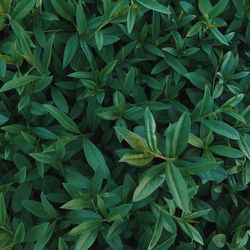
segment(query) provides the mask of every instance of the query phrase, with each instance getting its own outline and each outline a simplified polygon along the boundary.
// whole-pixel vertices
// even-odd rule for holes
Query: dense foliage
[[[151,250],[231,249],[236,250],[250,249],[250,196],[249,192],[250,170],[250,4],[249,0],[157,0],[0,0],[0,156],[1,160],[0,189],[0,250],[76,249]]]

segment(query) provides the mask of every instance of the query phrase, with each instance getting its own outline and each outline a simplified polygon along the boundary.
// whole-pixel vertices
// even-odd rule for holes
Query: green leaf
[[[48,112],[66,129],[71,132],[76,134],[80,134],[80,130],[79,129],[73,120],[70,119],[65,113],[49,104],[45,104],[43,105]]]
[[[119,220],[123,220],[123,216],[124,217],[128,214],[132,207],[132,204],[130,203],[126,203],[128,204],[123,204],[112,208],[106,218],[108,222],[116,221]]]
[[[34,6],[36,2],[36,0],[21,0],[23,1],[19,1],[17,5],[15,7],[12,14],[12,18],[16,20],[16,21],[21,20],[25,17],[27,16]]]
[[[3,194],[2,192],[0,195],[0,225],[4,225],[6,221],[7,217],[7,213]]]
[[[126,153],[119,161],[119,162],[123,162],[127,163],[131,165],[138,166],[145,166],[149,164],[154,158],[155,157],[149,154],[137,153]]]
[[[134,8],[133,9],[133,5],[131,6],[130,6],[128,11],[127,18],[127,30],[129,34],[132,32],[135,22],[136,18],[136,12]]]
[[[89,219],[79,225],[70,230],[69,235],[74,236],[87,233],[92,231],[96,231],[100,226],[100,222],[92,219]]]
[[[156,128],[156,124],[154,118],[152,114],[148,108],[146,108],[144,114],[145,131],[146,135],[147,142],[149,146],[149,147],[153,152],[157,152],[158,151],[157,146],[157,141]]]
[[[82,143],[85,156],[88,163],[93,170],[96,171],[98,167],[100,167],[102,171],[105,178],[108,178],[110,175],[109,169],[107,165],[104,157],[100,150],[89,140],[85,138],[84,137]]]
[[[175,202],[177,206],[186,212],[189,212],[189,199],[188,190],[186,182],[178,168],[173,164],[169,162],[166,166],[166,179],[169,190],[172,195]]]
[[[211,28],[211,31],[215,39],[221,43],[225,45],[229,46],[228,42],[224,35],[217,29],[213,28],[212,30]]]
[[[208,14],[212,9],[213,8],[211,3],[210,0],[199,0],[198,2],[198,6],[200,11],[203,15]]]
[[[237,149],[226,146],[220,145],[213,145],[215,146],[211,146],[210,145],[209,150],[218,155],[219,155],[230,158],[242,158],[244,155],[244,153]]]
[[[149,196],[162,185],[165,180],[165,175],[163,175],[164,171],[164,165],[161,164],[160,166],[155,166],[151,168],[147,171],[145,173],[141,179],[138,186],[137,187],[134,192],[133,197],[133,202],[136,202],[144,199],[148,197]]]
[[[63,60],[63,68],[66,68],[68,65],[72,60],[77,50],[78,46],[78,34],[76,33],[74,33],[67,41],[64,51]]]
[[[69,21],[72,21],[74,13],[73,12],[71,7],[66,1],[52,0],[51,2],[53,6],[59,15],[65,19]]]
[[[154,249],[162,234],[163,228],[163,224],[161,214],[160,215],[157,220],[154,230],[152,237],[151,237],[149,245],[147,249],[149,250]]]
[[[130,94],[130,93],[133,88],[133,87],[135,80],[135,75],[136,73],[135,68],[130,68],[127,74],[126,75],[122,88],[122,92],[126,95]]]
[[[62,206],[60,207],[63,209],[76,210],[80,210],[91,207],[91,202],[89,198],[89,200],[79,199],[73,199],[69,201]]]
[[[30,156],[36,160],[42,163],[49,164],[54,164],[56,160],[54,157],[48,154],[44,153],[30,153]]]
[[[217,2],[218,3],[214,6],[213,7],[209,12],[208,14],[211,19],[212,19],[220,15],[224,10],[227,7],[229,0],[219,0],[221,1]]]
[[[41,203],[36,201],[30,200],[23,200],[22,203],[23,207],[27,210],[32,214],[40,218],[46,219],[50,218],[50,215],[47,214],[44,209]]]
[[[169,54],[167,54],[167,55],[164,59],[171,68],[172,68],[178,73],[183,76],[184,75],[188,72],[187,70],[180,61],[180,60],[177,59]]]
[[[87,21],[85,15],[84,11],[82,7],[82,3],[80,1],[77,5],[76,10],[76,18],[77,28],[80,35],[87,31],[88,27]]]
[[[224,234],[216,234],[218,235],[214,235],[212,239],[212,240],[217,247],[222,248],[225,246],[226,242],[226,235]]]
[[[0,88],[0,92],[4,92],[12,89],[27,85],[28,84],[37,80],[41,79],[41,77],[33,75],[25,75],[27,76],[22,76],[15,79],[13,79],[7,82]]]
[[[128,143],[135,151],[139,152],[146,153],[150,152],[150,150],[145,139],[133,132],[132,132],[125,128],[121,127],[115,127],[115,129],[116,133]]]
[[[88,231],[84,234],[81,235],[78,240],[75,247],[75,250],[89,249],[93,244],[97,237],[98,233],[98,231],[96,230],[94,231]]]
[[[237,130],[232,127],[226,123],[222,121],[214,120],[202,120],[202,123],[208,128],[214,132],[220,135],[233,140],[239,140],[240,138],[240,136]]]
[[[104,40],[102,31],[99,31],[99,30],[95,32],[95,40],[97,47],[99,51],[102,49]]]
[[[69,110],[67,101],[66,100],[64,96],[57,88],[53,87],[51,89],[51,94],[53,101],[57,107],[61,110],[66,113],[68,113]]]
[[[154,0],[150,1],[152,0],[137,0],[137,2],[141,4],[143,6],[154,11],[159,12],[165,14],[171,14],[171,13],[168,7],[165,6],[161,4]]]
[[[22,243],[24,241],[25,235],[25,228],[23,223],[21,223],[17,226],[14,236],[13,241],[17,243]]]

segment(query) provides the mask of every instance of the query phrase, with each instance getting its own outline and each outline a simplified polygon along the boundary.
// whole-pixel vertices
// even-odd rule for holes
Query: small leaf
[[[208,14],[211,19],[212,19],[220,15],[224,10],[227,7],[229,0],[220,0],[209,12]]]
[[[220,145],[213,145],[215,146],[211,146],[210,145],[209,150],[218,155],[219,155],[230,158],[242,158],[244,155],[244,153],[239,150],[226,146]]]
[[[44,153],[30,153],[30,156],[36,160],[42,163],[49,164],[54,164],[56,160],[54,157],[48,154]]]
[[[137,0],[137,2],[141,4],[143,6],[147,8],[155,11],[158,12],[165,14],[171,14],[171,13],[168,7],[165,6],[161,4],[154,0]]]
[[[26,85],[34,81],[41,79],[41,77],[32,75],[25,75],[27,76],[22,76],[15,79],[13,79],[7,82],[0,88],[0,92],[3,92],[16,88]]]
[[[0,225],[4,225],[7,217],[7,213],[3,194],[2,192],[0,195]]]
[[[103,174],[105,178],[109,177],[110,175],[109,169],[107,165],[104,157],[100,150],[89,140],[85,138],[84,137],[82,143],[85,156],[88,163],[95,172],[99,166],[102,170]]]
[[[226,242],[226,235],[224,234],[216,234],[218,235],[214,235],[212,239],[212,240],[217,247],[222,248],[225,246]]]
[[[68,65],[72,60],[77,50],[78,46],[78,34],[76,33],[74,33],[68,40],[65,47],[63,58],[63,68],[66,68]]]
[[[125,162],[131,165],[138,166],[145,166],[151,162],[154,158],[155,157],[149,154],[135,153],[127,153],[118,161],[121,162]]]
[[[70,119],[65,113],[49,104],[44,104],[45,109],[58,121],[64,128],[73,133],[80,134],[80,130],[79,129],[73,120]]]
[[[186,212],[189,212],[189,198],[187,185],[184,178],[179,170],[174,164],[170,163],[168,163],[166,167],[166,178],[167,184],[177,206]]]
[[[134,6],[130,6],[128,11],[127,18],[127,30],[129,34],[132,32],[135,22],[136,16],[136,12],[134,8],[132,7]]]
[[[141,179],[138,186],[137,187],[134,192],[133,197],[133,202],[136,202],[144,199],[152,194],[156,189],[160,187],[165,180],[165,176],[161,174],[165,173],[164,172],[164,165],[158,165],[160,166],[155,166],[151,168],[147,171],[145,173]]]
[[[240,136],[237,130],[232,127],[226,123],[221,121],[215,120],[202,120],[202,123],[211,130],[216,133],[220,135],[233,140],[237,140],[240,139]]]
[[[150,148],[153,152],[157,152],[157,141],[156,130],[156,126],[154,118],[152,114],[148,108],[145,109],[144,117],[145,129],[147,142]]]
[[[167,55],[164,59],[169,65],[172,68],[178,73],[181,75],[185,75],[188,71],[187,70],[180,61],[180,60],[177,59],[169,54],[167,54]]]
[[[20,20],[27,16],[34,6],[36,2],[36,0],[21,0],[23,1],[19,1],[18,3],[15,7],[12,14],[12,18],[18,21],[19,20]]]
[[[99,30],[95,32],[95,39],[97,47],[99,51],[102,49],[104,40],[102,31],[99,31]]]

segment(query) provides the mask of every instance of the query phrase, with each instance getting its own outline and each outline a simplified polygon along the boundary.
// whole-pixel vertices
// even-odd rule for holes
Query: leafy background
[[[250,0],[188,1],[114,0],[50,0],[0,0],[0,28],[1,32],[0,49],[0,156],[1,160],[0,193],[0,248],[5,250],[12,249],[77,249],[149,249],[159,250],[180,249],[250,249],[249,236],[250,214],[249,204],[250,160],[250,78],[249,74],[250,40]]]

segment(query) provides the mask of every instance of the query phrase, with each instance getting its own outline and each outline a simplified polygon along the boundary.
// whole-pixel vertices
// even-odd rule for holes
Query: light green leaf
[[[149,164],[154,158],[155,157],[149,154],[137,153],[127,153],[118,161],[121,162],[125,162],[131,165],[138,166],[145,166]]]
[[[144,114],[145,131],[146,135],[147,142],[150,148],[153,152],[157,152],[157,141],[156,128],[156,124],[154,118],[152,114],[148,108],[146,108]]]

